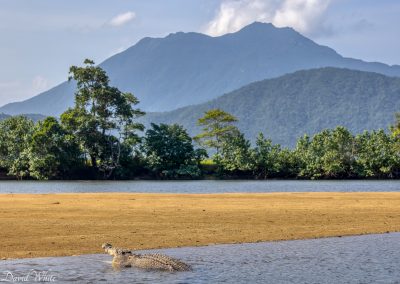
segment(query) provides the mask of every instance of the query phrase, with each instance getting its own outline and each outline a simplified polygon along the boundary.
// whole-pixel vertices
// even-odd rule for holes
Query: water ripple
[[[57,283],[67,283],[71,282],[82,283],[232,283],[400,283],[400,233],[389,234],[293,241],[270,242],[249,244],[222,245],[158,250],[157,251],[179,258],[192,265],[194,269],[190,272],[173,273],[169,272],[145,271],[133,268],[129,268],[118,271],[112,269],[110,263],[110,255],[85,255],[81,256],[9,260],[0,262],[2,271],[10,271],[16,276],[22,276],[32,269],[39,271],[47,271],[56,276]]]

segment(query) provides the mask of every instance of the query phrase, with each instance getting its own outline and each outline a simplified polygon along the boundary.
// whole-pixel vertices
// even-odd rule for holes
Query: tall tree
[[[198,119],[198,125],[202,127],[202,132],[193,138],[201,145],[208,148],[215,149],[217,157],[219,154],[224,142],[224,138],[236,131],[237,129],[233,124],[238,120],[234,116],[220,109],[212,109],[207,111],[203,117]]]
[[[131,93],[125,93],[116,88],[109,85],[109,79],[105,71],[101,68],[95,65],[92,60],[86,59],[83,67],[71,66],[69,80],[75,80],[77,84],[77,90],[75,94],[75,106],[62,114],[61,119],[63,125],[72,133],[76,136],[85,152],[90,158],[91,166],[96,170],[100,170],[106,178],[110,177],[114,169],[118,167],[121,151],[121,143],[128,143],[135,144],[139,139],[136,131],[143,130],[144,126],[134,120],[145,114],[141,110],[132,107],[139,103],[138,99]]]

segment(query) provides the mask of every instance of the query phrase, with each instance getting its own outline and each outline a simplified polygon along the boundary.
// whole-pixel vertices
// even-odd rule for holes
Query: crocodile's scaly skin
[[[123,249],[119,248],[113,248],[111,244],[103,244],[103,249],[105,249],[105,252],[113,256],[113,265],[119,267],[136,267],[146,269],[151,269],[173,271],[186,271],[191,270],[191,267],[177,259],[161,254],[135,254],[130,250]]]

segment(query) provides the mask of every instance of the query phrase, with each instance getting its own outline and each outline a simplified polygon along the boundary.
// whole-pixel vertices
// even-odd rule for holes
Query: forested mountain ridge
[[[46,117],[45,116],[38,114],[21,114],[21,115],[26,117],[34,121],[35,122],[40,121],[38,120],[42,120]],[[3,114],[5,113],[0,113],[0,121],[12,117],[11,115]]]
[[[193,136],[201,131],[196,125],[197,119],[201,117],[205,111],[214,108],[219,108],[232,114],[238,118],[238,126],[248,139],[254,140],[259,132],[263,132],[267,137],[272,138],[273,142],[288,146],[294,146],[296,140],[305,134],[311,135],[326,128],[333,128],[339,125],[345,126],[354,133],[381,128],[386,129],[394,120],[394,114],[400,110],[400,78],[390,77],[375,73],[336,68],[323,68],[311,70],[300,71],[277,78],[264,80],[250,84],[206,103],[182,108],[173,111],[160,113],[148,113],[145,117],[146,125],[150,122],[177,123],[182,124]]]
[[[107,71],[111,80],[111,84],[125,91],[133,92],[139,99],[141,109],[148,111],[166,111],[185,106],[205,102],[252,82],[268,78],[272,78],[296,71],[329,66],[376,72],[392,76],[400,76],[400,66],[390,66],[379,63],[369,63],[354,59],[343,57],[328,47],[319,45],[290,28],[276,28],[272,24],[254,23],[237,32],[217,37],[212,37],[197,33],[177,33],[171,34],[164,38],[145,38],[125,51],[113,56],[99,65]],[[35,113],[58,116],[69,107],[73,105],[75,84],[64,82],[58,86],[26,101],[6,105],[0,108],[0,112],[8,114]]]

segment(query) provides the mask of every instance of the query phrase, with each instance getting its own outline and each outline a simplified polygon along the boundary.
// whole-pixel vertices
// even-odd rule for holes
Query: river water
[[[400,180],[370,181],[364,180],[342,181],[321,181],[289,180],[253,181],[226,181],[201,180],[197,181],[68,181],[64,182],[60,181],[0,181],[0,193],[67,193],[90,192],[136,192],[159,193],[213,193],[236,192],[359,192],[363,191],[368,192],[400,192]]]
[[[249,244],[222,245],[156,250],[179,258],[192,265],[194,271],[186,272],[162,272],[146,271],[135,268],[126,268],[119,271],[112,269],[110,256],[104,254],[67,257],[27,259],[0,261],[0,279],[6,280],[15,277],[23,277],[28,274],[33,275],[27,280],[34,281],[35,273],[41,273],[52,279],[57,283],[208,283],[383,283],[400,283],[400,233],[358,236],[348,237],[291,241],[269,242]]]

